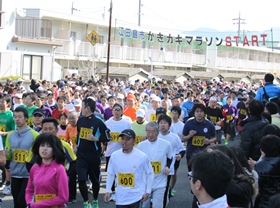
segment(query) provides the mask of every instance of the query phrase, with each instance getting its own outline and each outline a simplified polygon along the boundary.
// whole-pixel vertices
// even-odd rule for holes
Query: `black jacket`
[[[269,124],[268,120],[262,117],[257,117],[253,116],[241,122],[241,124],[243,128],[241,132],[241,141],[240,146],[244,151],[247,158],[251,157],[253,160],[257,161],[260,157],[261,154],[260,149],[260,141],[262,137],[263,128],[268,124]]]
[[[255,165],[255,170],[259,175],[259,180],[258,178],[259,186],[259,193],[256,199],[254,208],[269,208],[269,198],[274,195],[278,193],[280,193],[280,158],[278,157],[262,157]]]

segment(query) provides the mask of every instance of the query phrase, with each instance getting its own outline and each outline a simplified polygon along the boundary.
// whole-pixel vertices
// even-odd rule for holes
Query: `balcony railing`
[[[52,38],[52,21],[50,20],[34,18],[25,18],[21,19],[16,19],[16,24],[15,33],[18,37],[34,39],[47,39],[51,40]]]
[[[162,50],[158,50],[143,48],[139,48],[129,47],[125,46],[111,45],[110,52],[110,59],[114,60],[142,62],[147,62],[150,56],[155,64],[165,63],[172,64],[179,64],[183,65],[187,64],[202,65],[205,63],[205,55],[191,53],[173,52],[163,52]],[[92,57],[93,51],[94,50],[95,58],[96,57],[100,58],[98,59],[103,59],[107,58],[107,51],[108,49],[107,44],[96,44],[94,49],[92,45],[88,42],[78,41],[70,41],[58,39],[63,42],[63,46],[59,47],[55,50],[56,55],[62,55],[84,57]]]

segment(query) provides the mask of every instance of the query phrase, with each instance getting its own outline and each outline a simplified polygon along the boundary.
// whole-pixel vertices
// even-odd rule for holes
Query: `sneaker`
[[[99,208],[98,201],[99,200],[93,200],[91,204],[91,207],[94,208]]]
[[[91,204],[90,206],[89,202],[84,202],[83,207],[84,208],[91,208]]]
[[[10,195],[11,193],[11,185],[6,185],[4,189],[3,190],[3,194],[6,195]]]
[[[229,142],[225,141],[225,145],[228,145],[228,143]]]
[[[174,189],[170,189],[170,196],[173,197],[174,197],[175,193]]]
[[[114,201],[115,203],[116,199],[115,193],[112,193],[110,199],[110,201]]]
[[[69,199],[68,204],[71,204],[77,202],[77,201],[76,197],[75,199]]]

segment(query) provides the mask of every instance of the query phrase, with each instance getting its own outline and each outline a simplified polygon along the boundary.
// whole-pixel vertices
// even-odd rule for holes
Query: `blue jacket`
[[[266,92],[270,98],[275,97],[280,97],[280,87],[276,86],[277,85],[270,83],[272,84],[266,84],[265,87],[264,85]],[[261,101],[266,100],[263,95],[264,95],[264,93],[263,86],[262,88],[259,88],[255,97],[256,100],[260,100]]]

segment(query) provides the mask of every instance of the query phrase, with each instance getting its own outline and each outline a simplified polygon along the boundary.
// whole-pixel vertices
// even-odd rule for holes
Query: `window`
[[[25,55],[24,56],[23,66],[23,70],[22,74],[24,78],[29,79],[35,79],[40,80],[42,76],[42,58],[41,56]]]

